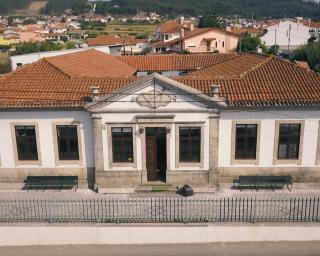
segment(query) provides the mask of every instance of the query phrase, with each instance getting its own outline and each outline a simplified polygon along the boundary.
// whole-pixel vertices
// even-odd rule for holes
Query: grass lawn
[[[107,24],[103,31],[99,30],[86,30],[89,32],[95,32],[99,34],[106,32],[109,34],[117,34],[123,36],[131,35],[133,36],[140,35],[144,35],[148,36],[152,34],[154,32],[158,25],[148,24]]]

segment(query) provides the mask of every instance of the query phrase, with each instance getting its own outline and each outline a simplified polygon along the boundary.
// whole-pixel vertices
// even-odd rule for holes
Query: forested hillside
[[[302,0],[195,0],[117,0],[112,0],[112,3],[104,2],[99,2],[97,8],[97,12],[101,13],[105,13],[109,12],[114,13],[135,13],[137,9],[147,11],[155,11],[164,14],[174,15],[181,14],[197,15],[215,12],[220,15],[240,15],[246,17],[251,17],[253,13],[254,17],[270,17],[281,18],[286,16],[291,17],[301,16],[315,18],[320,18],[320,4],[303,2]],[[113,5],[118,5],[120,8],[114,8]]]
[[[271,17],[275,18],[303,16],[316,19],[320,19],[320,4],[309,2],[304,2],[301,0],[195,0],[113,0],[110,2],[97,2],[96,13],[103,14],[111,13],[114,14],[132,14],[136,13],[137,9],[145,11],[155,11],[164,15],[175,15],[180,14],[196,16],[214,12],[220,15],[239,15],[245,17],[252,17],[252,13],[255,18],[264,17]],[[90,7],[86,0],[47,0],[48,4],[43,10],[44,13],[51,14],[57,14],[61,13],[66,9],[73,9],[76,14],[88,11]],[[0,0],[0,14],[11,12],[16,9],[25,8],[33,0]]]
[[[32,1],[33,0],[0,0],[0,14],[5,14],[10,13],[14,11],[19,9],[23,9],[28,7]]]

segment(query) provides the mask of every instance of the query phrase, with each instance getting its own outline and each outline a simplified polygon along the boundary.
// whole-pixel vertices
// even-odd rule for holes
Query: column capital
[[[92,119],[102,119],[102,116],[99,114],[92,114]]]
[[[213,113],[209,115],[209,119],[218,118],[222,117],[219,115],[221,114],[215,113]]]

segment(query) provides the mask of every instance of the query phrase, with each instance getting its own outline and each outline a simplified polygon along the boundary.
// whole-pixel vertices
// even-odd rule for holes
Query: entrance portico
[[[87,110],[91,112],[93,117],[93,124],[95,148],[96,171],[95,182],[99,188],[126,187],[134,187],[138,185],[159,182],[174,184],[181,184],[202,185],[214,182],[213,174],[217,167],[218,159],[212,160],[212,156],[218,158],[218,150],[218,129],[219,111],[225,104],[220,98],[207,96],[196,90],[161,75],[153,74],[128,86],[115,94],[109,95],[88,105]]]

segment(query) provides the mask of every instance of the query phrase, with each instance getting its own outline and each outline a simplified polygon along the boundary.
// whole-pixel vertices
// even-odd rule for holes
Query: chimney
[[[183,38],[185,34],[184,33],[184,29],[185,28],[181,27],[180,37]]]
[[[100,96],[100,89],[99,91],[100,87],[98,86],[92,86],[90,87],[91,91],[91,96],[93,101],[98,101]]]
[[[180,24],[183,25],[184,23],[184,19],[183,15],[180,19]]]
[[[220,87],[220,85],[211,84],[213,85],[211,85],[211,89],[210,93],[212,98],[216,98],[219,97]]]

